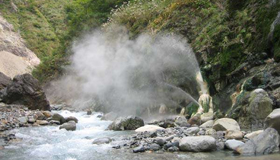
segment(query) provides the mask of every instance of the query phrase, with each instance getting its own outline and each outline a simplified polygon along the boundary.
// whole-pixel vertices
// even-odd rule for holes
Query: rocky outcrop
[[[278,132],[274,129],[273,128],[269,128],[267,129],[256,137],[255,137],[244,144],[244,145],[237,147],[235,151],[240,154],[243,155],[249,155],[247,156],[254,155],[260,155],[273,153],[279,151],[279,136]]]
[[[216,148],[216,141],[213,137],[209,136],[200,136],[196,137],[192,136],[188,136],[190,137],[185,137],[181,139],[179,143],[179,147],[181,151],[190,151],[195,152],[208,151],[215,150]]]
[[[276,129],[280,135],[280,108],[278,109],[272,110],[274,111],[270,113],[265,120],[265,127],[268,128],[268,127]]]
[[[121,117],[118,118],[112,123],[108,126],[108,129],[111,130],[119,131],[124,130],[134,130],[140,127],[144,126],[144,122],[141,118],[132,116],[129,116],[125,118]]]
[[[19,34],[15,32],[13,26],[9,23],[0,15],[0,71],[9,77],[12,78],[18,74],[31,73],[32,69],[33,68],[40,63],[40,61],[38,57],[31,51],[26,47],[23,40]]]
[[[8,77],[2,73],[0,71],[0,90],[4,89],[6,87],[12,83],[12,80]]]
[[[240,130],[240,126],[239,125],[234,119],[226,118],[223,118],[216,120],[213,126],[213,130],[214,129],[217,131],[235,130]]]
[[[4,89],[0,91],[0,102],[3,102],[9,104],[18,104],[25,105],[30,109],[37,110],[35,109],[44,110],[50,110],[50,106],[45,94],[38,81],[29,74],[22,74],[24,75],[19,75],[15,77],[14,77],[13,81],[9,86]]]

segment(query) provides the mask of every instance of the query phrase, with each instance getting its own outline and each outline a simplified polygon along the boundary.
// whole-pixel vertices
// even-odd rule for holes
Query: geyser
[[[123,114],[145,114],[147,110],[152,111],[159,112],[159,107],[165,105],[169,112],[174,112],[179,108],[183,108],[191,101],[195,102],[199,95],[199,91],[206,92],[195,55],[185,39],[178,36],[170,35],[159,35],[154,37],[144,34],[133,40],[129,39],[127,31],[122,27],[115,27],[113,31],[108,32],[100,31],[96,31],[85,36],[74,44],[72,49],[73,55],[71,58],[71,65],[66,68],[65,75],[58,80],[53,82],[47,91],[48,96],[52,103],[66,103],[78,109],[92,107],[96,110],[121,112]]]

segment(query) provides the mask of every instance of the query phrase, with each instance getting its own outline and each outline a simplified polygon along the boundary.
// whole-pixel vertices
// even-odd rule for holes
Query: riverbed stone
[[[133,149],[133,153],[145,152],[145,147],[142,145],[139,146]]]
[[[68,122],[63,124],[58,128],[61,129],[66,129],[68,131],[75,131],[76,129],[76,123],[74,121],[70,121]]]
[[[155,143],[154,143],[149,146],[150,150],[155,151],[157,151],[161,149],[161,146]]]
[[[244,145],[244,142],[238,140],[232,139],[231,140],[227,140],[225,143],[225,145],[228,149],[233,150],[234,150],[238,147]]]
[[[108,137],[104,137],[102,138],[98,138],[93,141],[92,144],[97,144],[98,145],[103,144],[107,144],[111,142],[112,140],[112,139]]]
[[[66,122],[65,118],[61,115],[57,113],[54,113],[52,117],[51,116],[50,120],[53,120],[61,122],[59,123],[62,124]]]
[[[257,131],[256,131],[246,134],[244,137],[248,139],[252,139],[257,136],[265,130],[259,130]]]
[[[135,132],[156,132],[158,130],[165,130],[165,129],[156,125],[146,125],[141,127],[140,127],[135,130]]]
[[[237,130],[227,130],[225,136],[226,139],[242,139],[243,137],[243,133],[241,131]]]
[[[210,120],[213,120],[214,118],[214,113],[212,112],[206,112],[208,113],[203,113],[200,118],[201,119],[201,123],[204,123]]]
[[[183,116],[177,116],[175,119],[175,124],[178,126],[183,127],[187,127],[191,125],[189,124],[187,119]]]
[[[215,150],[216,148],[216,141],[213,137],[209,136],[189,136],[181,139],[179,143],[179,147],[181,151],[191,151],[195,152],[208,151]]]
[[[28,118],[26,117],[21,117],[17,118],[20,123],[23,124],[27,123],[28,122]]]
[[[48,125],[50,123],[48,121],[44,120],[36,120],[36,123],[39,125]]]
[[[212,128],[214,124],[214,120],[210,120],[206,122],[201,125],[200,124],[200,128]]]
[[[279,135],[277,131],[273,128],[268,128],[261,133],[259,135],[248,141],[243,145],[236,148],[235,152],[242,155],[248,155],[246,156],[255,155],[260,155],[274,153],[279,151]]]
[[[216,120],[213,126],[213,130],[214,129],[217,131],[235,130],[240,130],[240,126],[239,125],[234,119],[228,118],[223,118]]]
[[[66,122],[73,121],[76,123],[78,123],[78,119],[76,117],[72,116],[68,117],[66,117],[65,120]]]
[[[199,131],[200,130],[199,127],[189,127],[191,128],[187,128],[184,132],[185,134],[189,136],[194,135],[196,135]]]
[[[40,120],[44,120],[45,118],[44,114],[42,112],[38,111],[36,111],[34,117],[37,117],[34,119]]]
[[[133,116],[129,116],[125,118],[121,117],[120,117],[117,119],[107,127],[109,128],[107,129],[112,130],[118,131],[125,130],[134,130],[140,127],[144,126],[144,122],[141,118]]]
[[[53,113],[49,111],[42,111],[42,114],[47,118],[48,118],[52,117]]]
[[[265,128],[270,128],[268,127],[276,129],[280,135],[280,124],[279,126],[280,122],[280,108],[277,109],[275,109],[266,117],[265,122]]]

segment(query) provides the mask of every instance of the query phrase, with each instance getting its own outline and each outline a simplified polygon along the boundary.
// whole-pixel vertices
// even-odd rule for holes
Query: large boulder
[[[280,135],[280,108],[276,109],[274,109],[273,112],[270,113],[265,120],[265,127],[268,128],[268,127],[276,129]]]
[[[208,151],[215,150],[216,148],[216,142],[215,138],[214,138],[210,136],[188,136],[190,137],[185,137],[181,139],[179,143],[179,147],[181,151],[190,151],[195,152]]]
[[[264,131],[262,130],[257,130],[259,131],[250,132],[252,133],[247,133],[244,137],[248,139],[252,139],[257,136]]]
[[[267,128],[264,132],[261,133],[256,137],[246,142],[244,145],[237,147],[235,151],[240,154],[249,156],[252,155],[260,155],[273,153],[279,151],[279,135],[277,131],[275,129],[271,128]]]
[[[234,119],[228,118],[223,118],[216,120],[213,126],[213,130],[214,129],[217,131],[235,130],[240,130],[240,126],[239,125]]]
[[[12,80],[1,72],[0,73],[0,90],[4,89],[6,87],[12,83]]]
[[[29,109],[36,110],[36,109],[43,110],[50,110],[50,106],[45,94],[38,81],[29,74],[25,74],[21,75],[15,76],[12,83],[7,87],[0,92],[0,101],[1,101],[8,104],[17,104],[26,105]]]
[[[124,130],[134,130],[140,127],[144,126],[144,122],[141,118],[133,116],[129,116],[125,118],[121,117],[118,118],[112,123],[108,126],[108,129],[111,130],[119,131]]]

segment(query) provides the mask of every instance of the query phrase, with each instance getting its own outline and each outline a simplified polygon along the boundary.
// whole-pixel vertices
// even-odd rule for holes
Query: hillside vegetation
[[[273,36],[269,36],[271,25],[277,16],[280,7],[277,1],[265,0],[248,0],[244,1],[240,0],[130,0],[72,0],[1,0],[0,10],[4,17],[19,31],[31,50],[36,53],[43,63],[34,71],[33,75],[43,82],[57,76],[61,71],[61,66],[67,64],[66,58],[69,53],[68,49],[73,38],[102,25],[105,27],[114,24],[125,25],[130,32],[131,39],[142,33],[148,33],[154,35],[158,33],[173,33],[180,34],[186,37],[196,53],[203,59],[202,64],[206,65],[219,64],[222,66],[221,76],[225,75],[231,72],[247,58],[247,55],[265,52],[279,62],[280,56],[279,26],[276,27]]]

